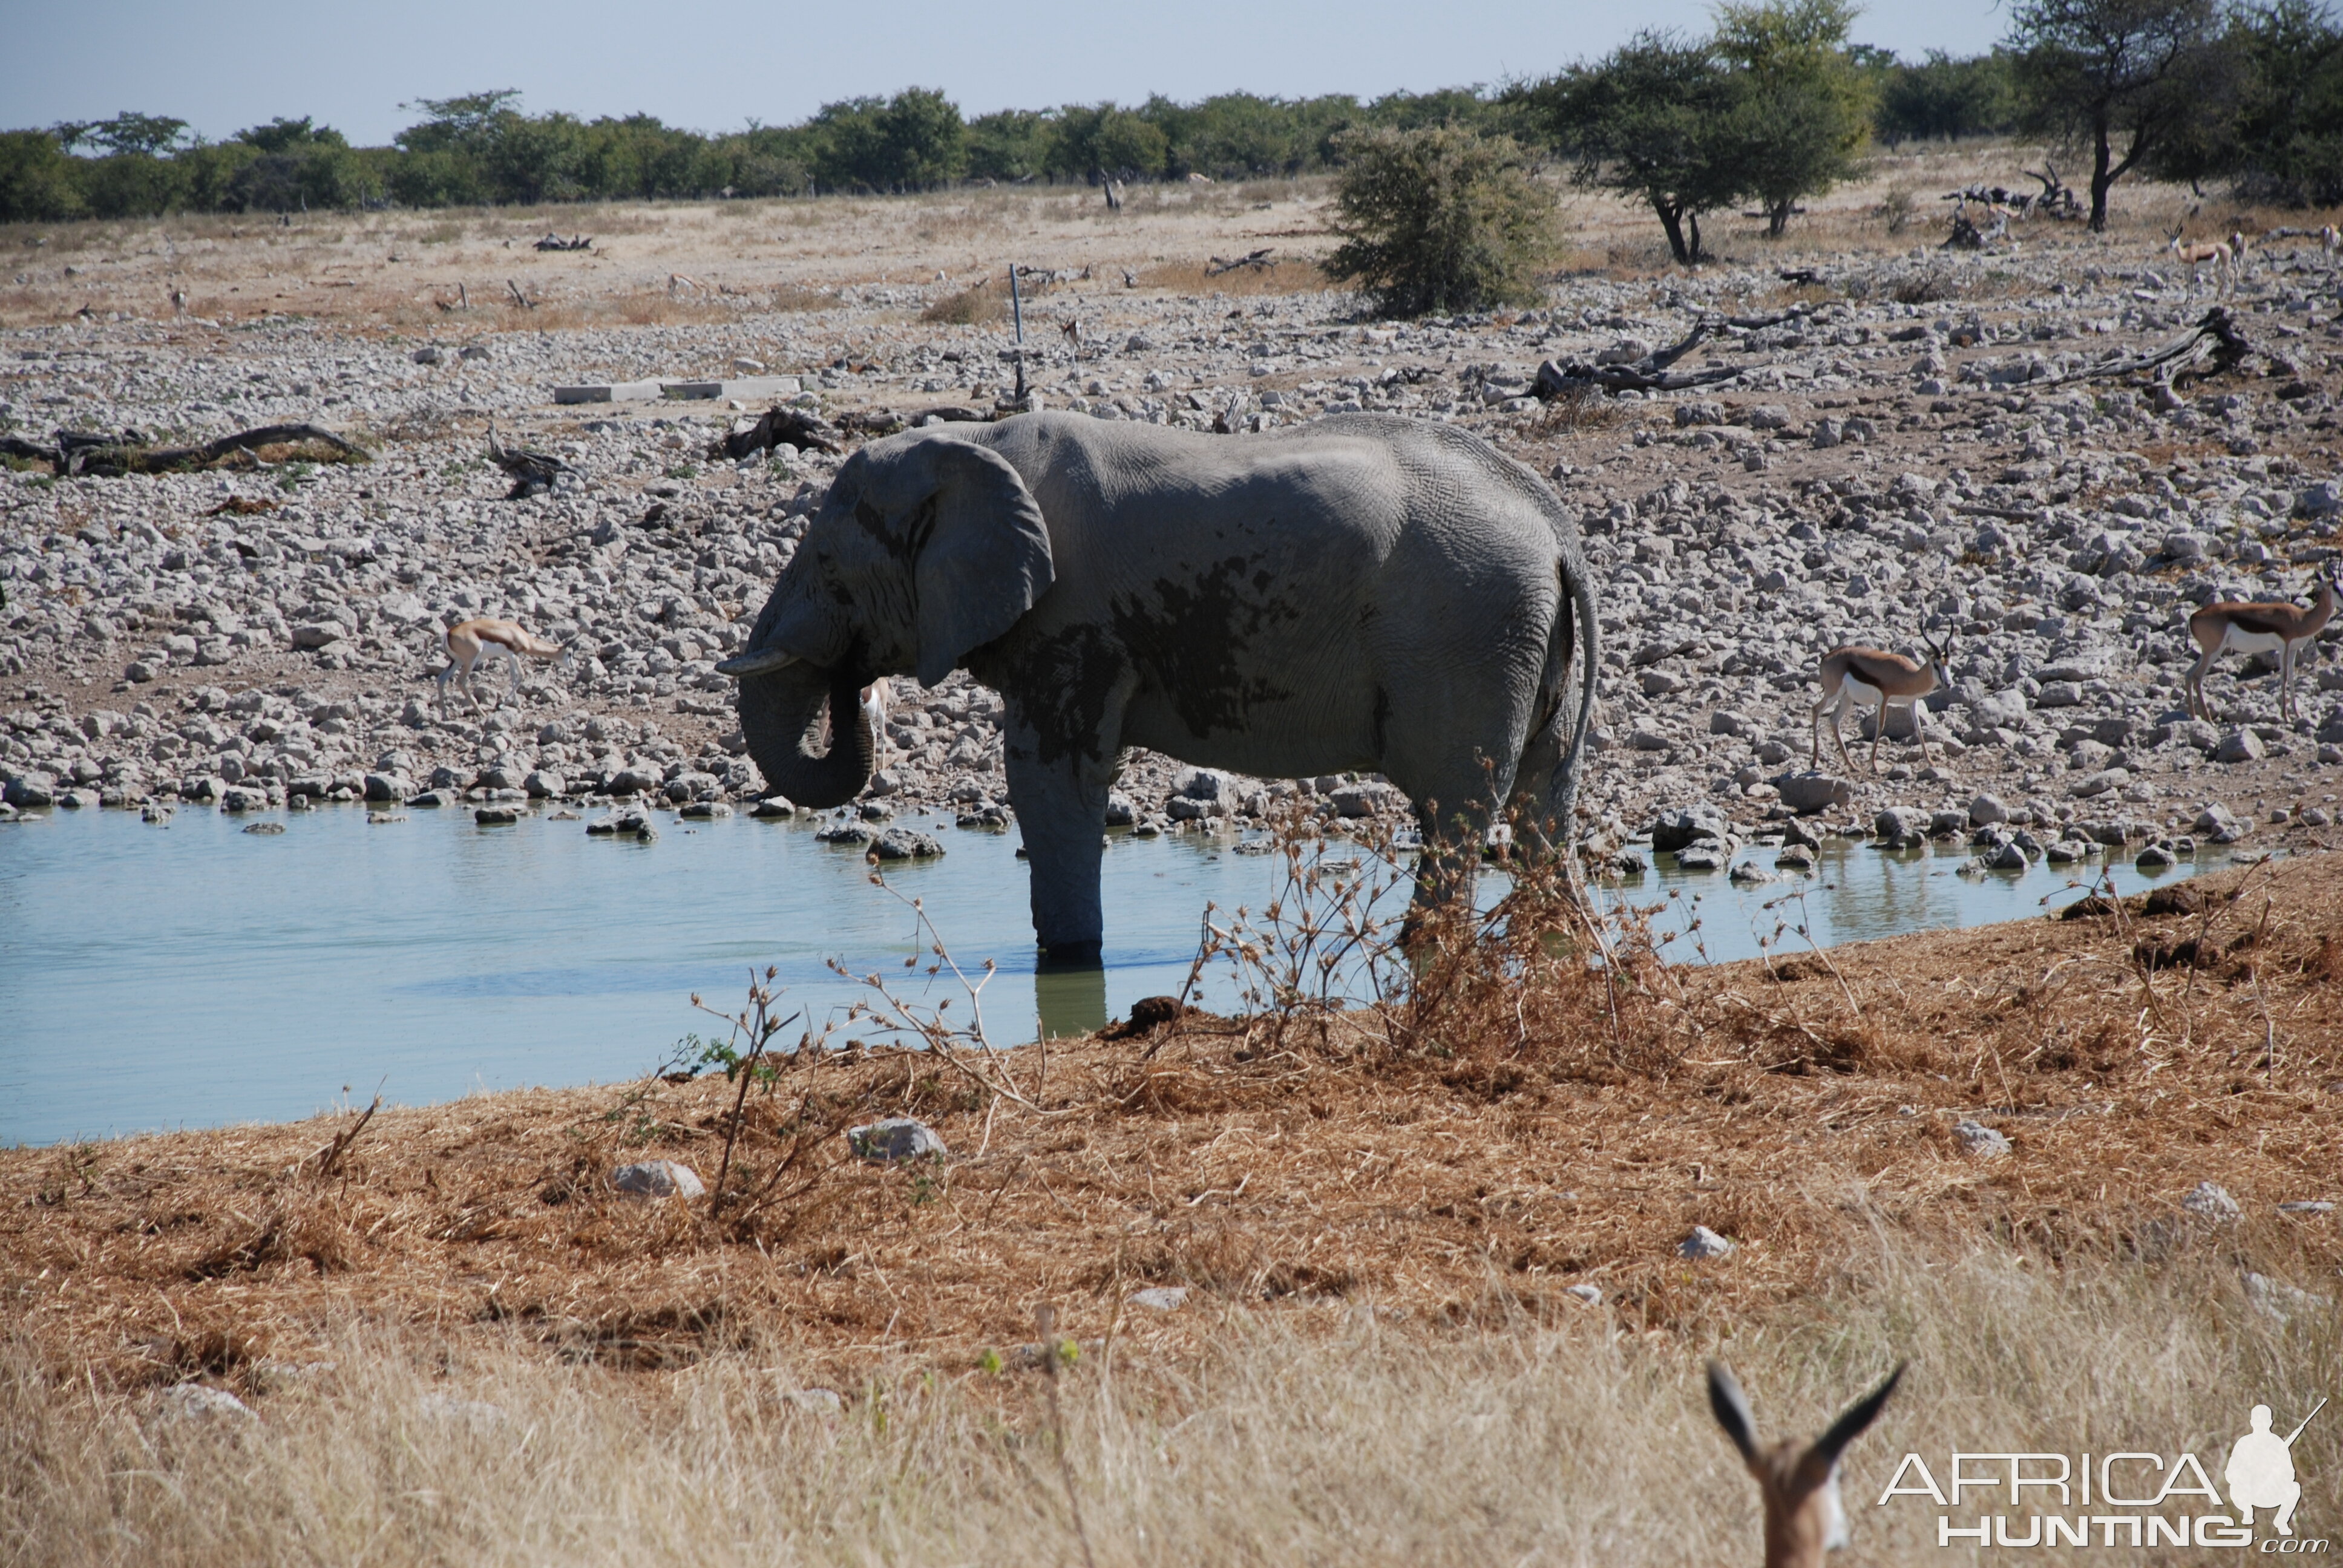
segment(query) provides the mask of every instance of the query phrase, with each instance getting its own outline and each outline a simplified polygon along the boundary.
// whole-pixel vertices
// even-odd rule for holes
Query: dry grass
[[[1242,267],[1215,274],[1208,273],[1208,260],[1163,262],[1138,269],[1139,286],[1182,296],[1201,297],[1285,295],[1320,292],[1335,286],[1312,258],[1298,256],[1280,260],[1271,267]]]
[[[950,295],[937,299],[920,313],[920,321],[931,324],[964,326],[995,323],[1009,317],[1011,312],[1005,272],[1001,280],[985,279]]]
[[[1062,1441],[1086,1536],[1098,1563],[1704,1563],[1756,1561],[1757,1501],[1698,1396],[1698,1352],[1720,1348],[1735,1361],[1768,1430],[1810,1432],[1896,1359],[1916,1369],[1847,1462],[1847,1495],[1864,1562],[1936,1562],[1935,1511],[1920,1499],[1871,1507],[1904,1452],[1922,1452],[1941,1477],[1949,1451],[2196,1450],[2211,1467],[2251,1399],[2301,1412],[2343,1372],[2334,1314],[2282,1322],[2248,1304],[2220,1247],[2198,1244],[2157,1261],[2059,1270],[1985,1245],[1938,1254],[1873,1241],[1845,1255],[1800,1309],[1693,1342],[1630,1333],[1604,1308],[1463,1332],[1357,1307],[1213,1312],[1209,1341],[1190,1355],[1163,1356],[1131,1312],[1079,1347],[1054,1425],[1031,1357],[959,1372],[894,1354],[830,1393],[805,1357],[752,1336],[685,1371],[649,1375],[549,1360],[511,1328],[457,1342],[426,1328],[383,1330],[353,1315],[322,1326],[294,1362],[242,1369],[256,1418],[173,1419],[160,1400],[89,1386],[22,1341],[0,1352],[0,1536],[11,1562],[76,1564],[820,1563],[1081,1561],[1053,1458]],[[2297,1450],[2311,1533],[2333,1518],[2343,1451],[2331,1423],[2308,1431]]]

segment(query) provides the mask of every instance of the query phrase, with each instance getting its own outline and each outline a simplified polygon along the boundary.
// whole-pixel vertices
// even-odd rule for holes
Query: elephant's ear
[[[1051,546],[1041,509],[1014,467],[990,449],[962,440],[939,437],[921,444],[924,449],[898,460],[906,467],[930,466],[931,518],[924,530],[915,529],[916,673],[921,684],[931,686],[943,679],[968,652],[1006,633],[1055,580]]]

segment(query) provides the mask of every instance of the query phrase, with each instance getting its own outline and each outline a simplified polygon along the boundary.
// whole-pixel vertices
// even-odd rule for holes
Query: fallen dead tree
[[[1775,326],[1803,313],[1793,311],[1775,317],[1731,321],[1720,317],[1703,317],[1682,341],[1631,363],[1600,364],[1580,360],[1542,363],[1531,392],[1543,401],[1580,395],[1594,387],[1615,394],[1624,391],[1673,391],[1721,383],[1741,375],[1749,367],[1715,367],[1694,372],[1675,372],[1668,368],[1700,343],[1728,326]]]
[[[748,428],[727,435],[712,445],[709,456],[736,461],[759,452],[769,451],[784,443],[801,450],[817,450],[835,455],[840,449],[833,438],[838,432],[820,419],[802,410],[776,405]]]
[[[1212,256],[1203,275],[1207,276],[1213,276],[1242,269],[1274,270],[1278,263],[1272,258],[1274,247],[1262,247],[1239,257],[1228,258]]]
[[[2040,384],[2048,387],[2147,374],[2169,387],[2233,372],[2255,350],[2237,327],[2226,306],[2212,306],[2194,327],[2147,354],[2117,357]]]
[[[516,500],[552,491],[564,475],[576,476],[579,472],[552,455],[502,446],[490,421],[488,435],[488,454],[491,461],[514,478],[514,485],[504,499]]]
[[[309,423],[256,427],[196,446],[156,446],[135,429],[110,434],[58,430],[54,444],[45,446],[12,437],[0,437],[0,455],[48,463],[54,474],[109,477],[186,471],[236,462],[261,463],[260,449],[270,447],[310,447],[309,460],[369,461],[369,454],[335,433]]]
[[[576,235],[565,240],[557,234],[549,233],[533,243],[533,248],[539,252],[581,252],[590,250],[593,243],[590,237]]]

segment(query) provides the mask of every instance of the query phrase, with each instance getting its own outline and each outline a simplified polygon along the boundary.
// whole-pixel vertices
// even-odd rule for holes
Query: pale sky
[[[1283,96],[1427,89],[1544,75],[1574,58],[1599,55],[1644,25],[1705,29],[1707,0],[1351,0],[1347,4],[1204,0],[1139,7],[1105,0],[699,0],[685,5],[631,0],[417,0],[358,6],[310,0],[0,0],[0,128],[103,118],[126,109],[179,117],[213,140],[279,115],[316,116],[364,146],[383,143],[415,118],[400,103],[508,85],[522,90],[524,109],[595,116],[649,112],[671,124],[709,132],[801,120],[827,101],[918,85],[942,88],[967,114],[1109,99],[1132,104],[1157,91],[1183,101],[1236,89]],[[2008,20],[1993,0],[1875,0],[1855,35],[1912,58],[1932,46],[1966,55],[1990,46]]]

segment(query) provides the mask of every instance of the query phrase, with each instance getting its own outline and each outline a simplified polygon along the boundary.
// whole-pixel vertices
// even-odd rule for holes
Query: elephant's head
[[[864,789],[875,766],[876,736],[858,700],[859,689],[879,675],[911,672],[928,686],[941,680],[970,651],[1004,634],[1054,580],[1050,546],[1041,510],[1014,467],[989,448],[945,432],[920,431],[874,443],[848,460],[760,614],[745,650],[718,667],[740,681],[738,709],[751,754],[773,790],[816,809],[848,803]],[[833,736],[826,755],[809,749],[826,706]]]

